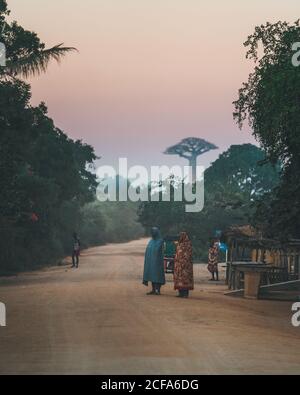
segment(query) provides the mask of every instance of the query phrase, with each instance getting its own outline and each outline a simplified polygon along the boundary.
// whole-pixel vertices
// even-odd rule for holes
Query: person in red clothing
[[[191,240],[186,232],[181,232],[179,240],[176,251],[175,259],[174,276],[174,289],[179,291],[178,297],[185,298],[189,298],[189,291],[194,290],[193,261],[193,249]]]
[[[80,250],[80,240],[76,232],[75,234],[74,232],[73,237],[73,243],[72,260],[72,268],[74,268],[74,267],[78,268],[79,264]]]

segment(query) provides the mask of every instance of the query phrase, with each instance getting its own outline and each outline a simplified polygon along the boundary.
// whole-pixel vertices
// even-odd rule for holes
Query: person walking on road
[[[80,248],[81,247],[80,240],[76,232],[75,234],[74,232],[73,237],[73,242],[72,259],[72,268],[78,268],[79,266]]]

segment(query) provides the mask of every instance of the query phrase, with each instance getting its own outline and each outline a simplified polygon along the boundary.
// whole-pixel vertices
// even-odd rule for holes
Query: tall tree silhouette
[[[188,160],[189,164],[192,168],[192,181],[195,182],[196,178],[197,158],[207,152],[214,149],[218,149],[217,146],[200,138],[191,137],[183,139],[180,143],[175,145],[168,148],[164,153],[170,155],[178,155],[183,158]]]

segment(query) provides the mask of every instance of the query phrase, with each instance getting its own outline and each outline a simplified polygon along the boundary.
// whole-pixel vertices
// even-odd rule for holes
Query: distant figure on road
[[[152,284],[152,291],[147,294],[149,295],[160,295],[161,286],[165,284],[164,262],[163,253],[163,246],[164,242],[161,237],[160,230],[156,227],[151,229],[152,240],[148,244],[145,254],[143,284],[147,286],[150,281]]]
[[[194,289],[193,267],[192,254],[193,254],[192,247],[192,243],[189,238],[187,232],[182,232],[180,235],[179,242],[177,248],[175,257],[174,280],[174,288],[179,291],[178,297],[188,298],[189,294],[189,291]]]
[[[212,274],[212,278],[211,281],[219,281],[218,265],[219,253],[219,243],[213,240],[210,245],[208,256],[208,269],[211,274]]]
[[[78,268],[79,264],[80,248],[81,247],[80,240],[76,232],[75,234],[74,232],[73,237],[73,243],[72,260],[72,268],[74,268],[74,267]]]

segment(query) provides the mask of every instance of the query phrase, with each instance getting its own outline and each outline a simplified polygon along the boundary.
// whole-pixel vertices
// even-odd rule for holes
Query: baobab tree
[[[207,152],[214,149],[218,149],[217,146],[200,138],[191,137],[183,139],[180,143],[175,145],[168,148],[164,153],[170,155],[178,155],[183,158],[188,160],[189,164],[192,168],[192,181],[195,182],[196,180],[197,158]]]

